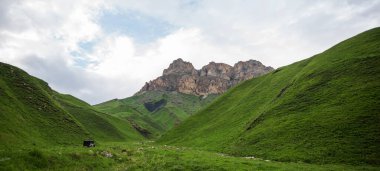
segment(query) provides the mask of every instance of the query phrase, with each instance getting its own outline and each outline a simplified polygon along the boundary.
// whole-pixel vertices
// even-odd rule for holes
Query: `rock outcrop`
[[[146,83],[143,87],[137,94],[147,91],[153,91],[157,90],[162,91],[175,91],[187,94],[206,96],[209,94],[219,94],[224,92],[231,87],[242,81],[263,75],[273,70],[273,68],[264,66],[261,62],[253,60],[243,62],[241,61],[232,66],[228,65],[228,64],[211,62],[197,71],[190,62],[186,62],[179,58],[171,63],[169,67],[163,71],[163,75],[151,81]]]

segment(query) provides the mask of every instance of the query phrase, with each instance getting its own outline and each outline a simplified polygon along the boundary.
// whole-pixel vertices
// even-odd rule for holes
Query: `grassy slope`
[[[60,108],[58,103],[53,100],[50,95],[54,91],[49,88],[45,82],[30,76],[25,72],[15,67],[6,64],[0,63],[0,113],[1,117],[0,124],[1,129],[0,134],[0,146],[25,145],[44,145],[48,143],[53,144],[62,144],[80,141],[88,135],[88,134],[69,113]]]
[[[202,107],[211,102],[217,95],[211,95],[205,99],[201,99],[197,96],[189,95],[180,93],[172,92],[154,91],[150,91],[142,94],[119,100],[113,100],[96,105],[94,106],[99,110],[121,118],[131,120],[152,133],[152,137],[157,137],[162,133],[176,125],[187,118],[189,116],[197,111]],[[151,112],[144,107],[144,103],[151,102],[156,102],[163,99],[167,102],[163,107]]]
[[[63,95],[58,93],[53,97],[60,103],[63,108],[67,111],[77,120],[84,126],[85,130],[89,132],[93,138],[99,141],[108,142],[138,140],[144,139],[129,123],[128,121],[99,112],[90,105],[70,95]]]
[[[206,149],[215,150],[237,155],[251,155],[281,161],[300,161],[318,163],[380,164],[380,45],[380,28],[375,28],[345,41],[320,54],[277,70],[264,76],[247,81],[232,89],[220,97],[207,107],[191,117],[176,128],[171,130],[158,141],[164,143],[198,147]]]
[[[12,148],[15,146],[35,146],[58,145],[77,145],[87,138],[92,137],[96,140],[104,140],[141,139],[140,135],[135,130],[131,130],[130,125],[127,129],[128,122],[107,115],[96,111],[89,105],[73,97],[62,95],[54,91],[44,82],[11,65],[0,63],[0,148]],[[89,120],[97,122],[90,123]]]

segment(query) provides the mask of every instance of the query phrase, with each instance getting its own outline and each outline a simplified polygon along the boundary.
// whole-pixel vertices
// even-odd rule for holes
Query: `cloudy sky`
[[[162,74],[162,70],[168,66],[174,59],[181,58],[192,63],[197,69],[212,61],[233,64],[240,60],[256,59],[275,68],[289,64],[321,52],[341,41],[366,30],[380,25],[380,0],[327,0],[323,1],[313,0],[290,0],[286,1],[276,0],[163,0],[157,1],[135,0],[13,0],[0,0],[0,61],[15,65],[48,82],[50,86],[62,93],[68,93],[94,104],[115,98],[124,98],[132,95],[142,87],[145,82],[153,79]]]

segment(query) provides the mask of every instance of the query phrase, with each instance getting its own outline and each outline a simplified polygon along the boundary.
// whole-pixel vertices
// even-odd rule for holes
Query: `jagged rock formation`
[[[140,94],[146,91],[175,91],[187,94],[206,96],[209,94],[219,94],[224,92],[231,87],[242,81],[265,74],[273,70],[273,68],[264,66],[260,61],[251,60],[244,62],[241,61],[235,64],[233,67],[227,64],[211,62],[197,71],[190,62],[186,62],[179,58],[171,63],[169,67],[163,71],[163,75],[145,84],[144,87],[136,94]]]

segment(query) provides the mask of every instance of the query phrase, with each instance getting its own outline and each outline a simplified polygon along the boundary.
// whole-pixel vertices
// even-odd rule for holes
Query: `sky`
[[[158,1],[148,0],[0,0],[0,62],[8,63],[24,69],[30,74],[46,81],[54,89],[62,93],[71,94],[91,104],[95,104],[112,99],[129,97],[138,91],[147,81],[152,80],[161,75],[163,70],[175,59],[181,58],[192,63],[198,69],[212,61],[226,63],[232,65],[237,62],[252,59],[261,61],[265,65],[276,68],[284,66],[322,52],[337,43],[362,32],[380,25],[380,0],[261,0],[162,0]]]

